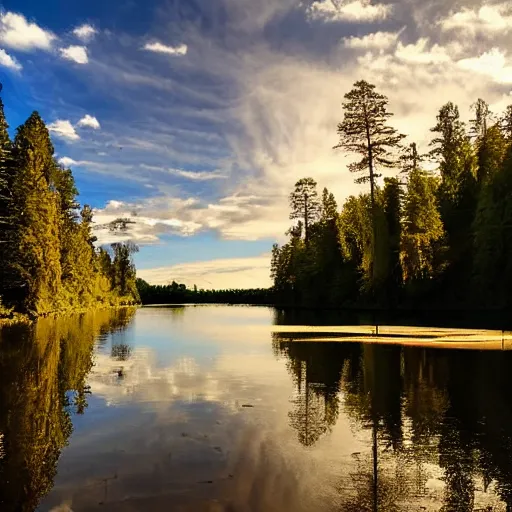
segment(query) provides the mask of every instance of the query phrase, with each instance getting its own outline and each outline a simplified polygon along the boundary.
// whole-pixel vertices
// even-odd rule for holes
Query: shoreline
[[[82,314],[94,311],[110,309],[136,308],[141,307],[141,304],[119,304],[117,305],[100,305],[91,307],[71,308],[38,314],[36,314],[13,312],[9,313],[9,316],[0,316],[0,328],[20,324],[31,324],[42,318],[51,318],[61,316],[77,314]]]

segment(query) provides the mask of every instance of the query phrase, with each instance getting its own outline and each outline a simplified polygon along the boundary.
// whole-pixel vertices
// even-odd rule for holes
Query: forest
[[[468,127],[460,118],[458,107],[450,102],[442,106],[433,125],[429,153],[420,153],[415,142],[405,143],[405,137],[391,126],[387,98],[375,90],[375,86],[360,80],[345,96],[342,121],[338,126],[339,143],[336,147],[361,158],[347,167],[356,175],[356,182],[368,184],[368,192],[350,196],[339,209],[333,194],[326,188],[319,194],[315,180],[311,178],[299,179],[290,195],[290,219],[296,222],[288,231],[288,242],[281,246],[274,244],[272,251],[271,272],[276,303],[297,306],[396,308],[483,309],[508,310],[512,305],[512,231],[512,104],[501,114],[492,113],[485,100],[479,99],[472,105],[472,118]],[[380,179],[385,169],[393,176]]]
[[[155,304],[212,303],[235,304],[272,305],[275,299],[273,288],[241,289],[231,289],[211,290],[199,289],[195,285],[193,289],[187,288],[185,284],[180,284],[175,281],[167,285],[152,285],[140,278],[137,278],[136,283],[137,288],[142,304]]]
[[[32,317],[69,310],[85,309],[97,306],[109,306],[138,303],[139,299],[135,283],[135,269],[131,254],[137,249],[133,244],[121,242],[112,244],[109,248],[95,248],[96,238],[93,233],[93,211],[89,205],[80,206],[77,200],[78,193],[72,173],[57,163],[48,129],[38,113],[34,112],[23,125],[17,128],[14,140],[10,139],[2,101],[0,99],[0,318],[22,313]],[[122,229],[123,223],[114,221],[109,228],[113,230]]]

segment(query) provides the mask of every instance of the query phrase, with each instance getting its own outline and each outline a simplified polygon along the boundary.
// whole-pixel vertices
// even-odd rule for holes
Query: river
[[[487,350],[466,348],[452,339],[468,337],[459,331],[438,348],[414,345],[444,333],[431,329],[389,331],[381,341],[407,340],[405,345],[371,342],[376,329],[357,326],[349,328],[351,341],[332,341],[320,330],[307,334],[314,342],[285,324],[305,323],[303,314],[292,315],[266,307],[222,306],[189,306],[181,307],[147,307],[136,310],[103,311],[39,321],[33,326],[17,325],[0,329],[0,511],[54,511],[301,512],[360,512],[512,510],[512,350],[499,340]],[[482,342],[497,333],[479,332]]]

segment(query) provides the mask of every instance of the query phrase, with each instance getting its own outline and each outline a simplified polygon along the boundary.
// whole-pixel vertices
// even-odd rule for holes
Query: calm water
[[[272,325],[298,322],[269,308],[198,306],[97,313],[56,320],[44,319],[31,328],[20,326],[0,330],[0,511],[51,510],[284,512],[319,511],[437,511],[512,510],[512,351],[453,350],[356,343],[290,341],[291,334],[273,332]]]

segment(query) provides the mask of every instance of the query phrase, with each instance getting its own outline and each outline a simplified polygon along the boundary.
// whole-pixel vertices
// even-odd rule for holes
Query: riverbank
[[[131,303],[108,304],[98,303],[98,305],[83,307],[79,307],[67,308],[55,311],[42,313],[38,314],[34,312],[23,313],[8,309],[3,306],[0,306],[0,328],[11,325],[24,323],[29,324],[41,318],[53,318],[61,316],[76,314],[82,314],[95,311],[110,309],[115,310],[127,308],[132,308],[136,309],[141,304]]]

